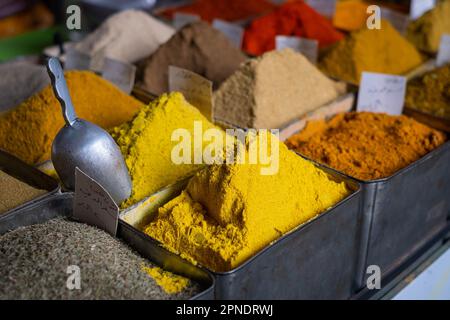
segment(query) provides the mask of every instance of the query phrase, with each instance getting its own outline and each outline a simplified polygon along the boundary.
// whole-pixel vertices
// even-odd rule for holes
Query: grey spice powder
[[[126,245],[108,234],[94,227],[64,219],[55,219],[45,223],[17,229],[0,237],[0,299],[188,299],[200,291],[199,286],[191,281],[189,286],[179,294],[171,295],[164,292],[149,275],[142,270],[142,266],[153,267],[151,263],[141,257]],[[68,266],[78,266],[80,273],[80,289],[74,288],[70,290],[67,285],[69,276],[73,276],[72,272],[68,272]]]

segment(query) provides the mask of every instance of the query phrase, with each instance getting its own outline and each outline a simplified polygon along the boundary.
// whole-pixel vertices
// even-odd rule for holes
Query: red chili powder
[[[275,39],[276,35],[295,36],[318,40],[320,48],[328,46],[344,38],[344,35],[336,30],[332,25],[332,23],[309,6],[303,1],[293,1],[284,4],[272,13],[254,20],[245,31],[243,49],[247,52],[254,55],[260,55],[264,53],[275,49]]]
[[[275,9],[276,5],[267,0],[198,0],[191,4],[185,5],[163,11],[162,15],[172,20],[174,13],[179,12],[198,15],[203,20],[210,22],[217,18],[228,21],[233,21],[242,20],[254,16],[260,15],[271,11]]]

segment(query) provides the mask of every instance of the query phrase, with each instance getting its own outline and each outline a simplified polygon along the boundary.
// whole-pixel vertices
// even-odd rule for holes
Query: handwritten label
[[[357,111],[366,111],[380,113],[387,113],[393,115],[399,115],[402,113],[404,104],[406,88],[406,77],[384,74],[363,72],[358,97]]]
[[[276,49],[281,50],[285,48],[290,48],[301,53],[309,60],[313,63],[316,64],[318,56],[318,44],[319,44],[317,40],[312,40],[299,37],[283,36],[276,36],[275,40],[276,44]]]
[[[173,66],[169,66],[169,91],[177,91],[183,93],[187,101],[189,101],[193,106],[197,107],[204,116],[211,120],[212,118],[212,82],[201,76],[191,71]]]
[[[438,67],[442,66],[448,63],[450,63],[450,36],[449,34],[445,34],[441,36],[441,38],[439,50],[437,57],[437,62],[436,62]]]
[[[308,5],[315,9],[318,12],[324,16],[327,17],[331,18],[335,15],[336,7],[336,0],[307,0]]]
[[[136,67],[133,65],[109,58],[105,58],[102,68],[102,77],[107,80],[113,83],[123,91],[129,94],[132,90],[135,80]]]
[[[408,15],[392,10],[387,8],[381,7],[381,17],[386,20],[390,22],[395,29],[401,34],[405,34],[410,20],[408,16]]]
[[[194,22],[199,21],[201,20],[200,16],[191,14],[181,13],[175,13],[174,16],[173,21],[173,25],[176,30],[180,29],[186,25],[191,23]]]
[[[244,30],[241,26],[231,23],[219,19],[215,19],[213,22],[212,26],[216,29],[222,32],[236,47],[241,48],[243,38]]]
[[[119,212],[119,210],[116,204],[107,191],[98,183],[83,172],[78,168],[75,169],[75,193],[73,211],[73,217],[77,220],[92,225],[96,226],[114,236],[116,235],[117,231]]]
[[[91,57],[87,54],[81,52],[73,48],[70,48],[67,52],[65,59],[64,69],[67,70],[89,70],[91,65]]]
[[[430,10],[434,8],[436,4],[436,0],[411,0],[410,7],[410,18],[414,20],[419,18],[425,13]]]

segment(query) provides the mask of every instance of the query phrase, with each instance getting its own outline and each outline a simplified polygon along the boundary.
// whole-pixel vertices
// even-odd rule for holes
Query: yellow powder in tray
[[[212,165],[201,170],[190,180],[186,189],[178,196],[159,209],[156,218],[144,228],[144,232],[161,242],[166,248],[195,263],[199,263],[215,271],[228,271],[236,267],[278,238],[325,211],[348,195],[349,191],[344,183],[337,183],[324,172],[286,148],[286,146],[279,142],[279,172],[273,175],[261,175],[261,165],[253,164],[234,164]],[[250,146],[247,140],[247,151]]]
[[[438,51],[440,44],[442,34],[450,34],[450,0],[444,0],[439,2],[433,9],[427,12],[417,20],[413,21],[408,25],[407,38],[418,48],[426,52],[434,53]]]
[[[203,131],[215,127],[198,110],[187,102],[181,93],[176,93],[164,94],[146,106],[130,121],[112,129],[111,133],[120,148],[131,176],[133,189],[131,197],[122,204],[121,208],[126,208],[138,202],[146,197],[186,176],[191,174],[203,166],[202,164],[175,164],[172,160],[172,150],[180,141],[172,141],[172,134],[178,130],[188,130],[189,136],[193,138],[195,122],[200,123]],[[194,157],[194,148],[192,148],[192,157]]]
[[[37,164],[50,159],[52,142],[57,133],[64,125],[60,104],[55,97],[51,86],[49,85],[40,92],[26,100],[15,108],[0,115],[0,148],[14,155],[29,164]],[[138,110],[144,105],[140,102],[124,93],[112,84],[91,72],[85,71],[68,71],[65,75],[69,90],[76,112],[79,117],[94,123],[106,129],[116,126],[131,119]]]
[[[335,45],[330,51],[325,54],[320,63],[320,67],[328,76],[354,84],[359,84],[360,78],[363,71],[402,75],[411,71],[422,63],[422,58],[419,52],[396,30],[392,26],[389,22],[382,20],[381,25],[381,29],[374,29],[370,30],[366,28],[353,32],[346,38]]]
[[[144,272],[145,272],[156,281],[156,282],[166,293],[171,294],[176,294],[181,292],[186,289],[190,282],[190,280],[184,277],[176,275],[172,273],[165,271],[158,267],[149,267],[143,266],[142,268]]]

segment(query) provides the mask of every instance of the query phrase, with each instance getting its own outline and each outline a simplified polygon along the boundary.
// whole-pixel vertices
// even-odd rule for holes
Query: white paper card
[[[281,50],[285,48],[290,48],[296,51],[301,53],[308,59],[315,64],[317,63],[318,53],[318,48],[319,44],[317,40],[305,39],[305,38],[289,36],[276,36],[275,40],[276,44],[276,49]]]
[[[173,66],[169,66],[169,77],[168,81],[169,85],[169,91],[177,91],[183,93],[187,101],[199,109],[202,114],[210,120],[212,119],[212,82],[209,80],[191,71]]]
[[[361,83],[359,90],[358,97],[357,111],[366,111],[380,113],[387,113],[393,115],[399,115],[402,113],[404,104],[406,89],[406,84],[407,82],[406,77],[377,73],[363,72]]]
[[[65,58],[64,69],[67,70],[90,70],[91,64],[91,57],[87,54],[81,52],[73,48],[70,48],[67,52]]]
[[[336,7],[336,0],[307,0],[308,5],[315,9],[315,10],[321,14],[326,17],[332,17],[335,15]]]
[[[77,220],[97,227],[115,236],[117,232],[119,209],[117,205],[106,190],[98,183],[83,172],[78,168],[75,169],[75,193],[73,209],[73,217]]]
[[[199,21],[201,20],[200,16],[191,14],[181,13],[175,13],[173,19],[173,25],[176,30],[180,29],[186,25],[193,22]]]
[[[244,33],[244,29],[241,26],[231,23],[219,19],[215,19],[213,22],[212,26],[216,29],[222,32],[236,47],[241,48]]]
[[[123,91],[128,94],[131,92],[134,85],[135,80],[136,66],[131,64],[108,58],[105,58],[102,68],[102,77],[107,80],[113,83]]]
[[[402,34],[405,34],[410,20],[408,16],[408,15],[387,8],[381,7],[381,15],[382,19],[384,19],[390,22],[395,29]]]
[[[410,7],[410,17],[413,21],[419,18],[425,13],[430,10],[434,8],[436,4],[436,0],[411,0]]]
[[[436,62],[438,67],[442,66],[448,63],[450,63],[450,34],[445,34],[441,36],[441,38],[439,50],[437,57],[437,61]]]

